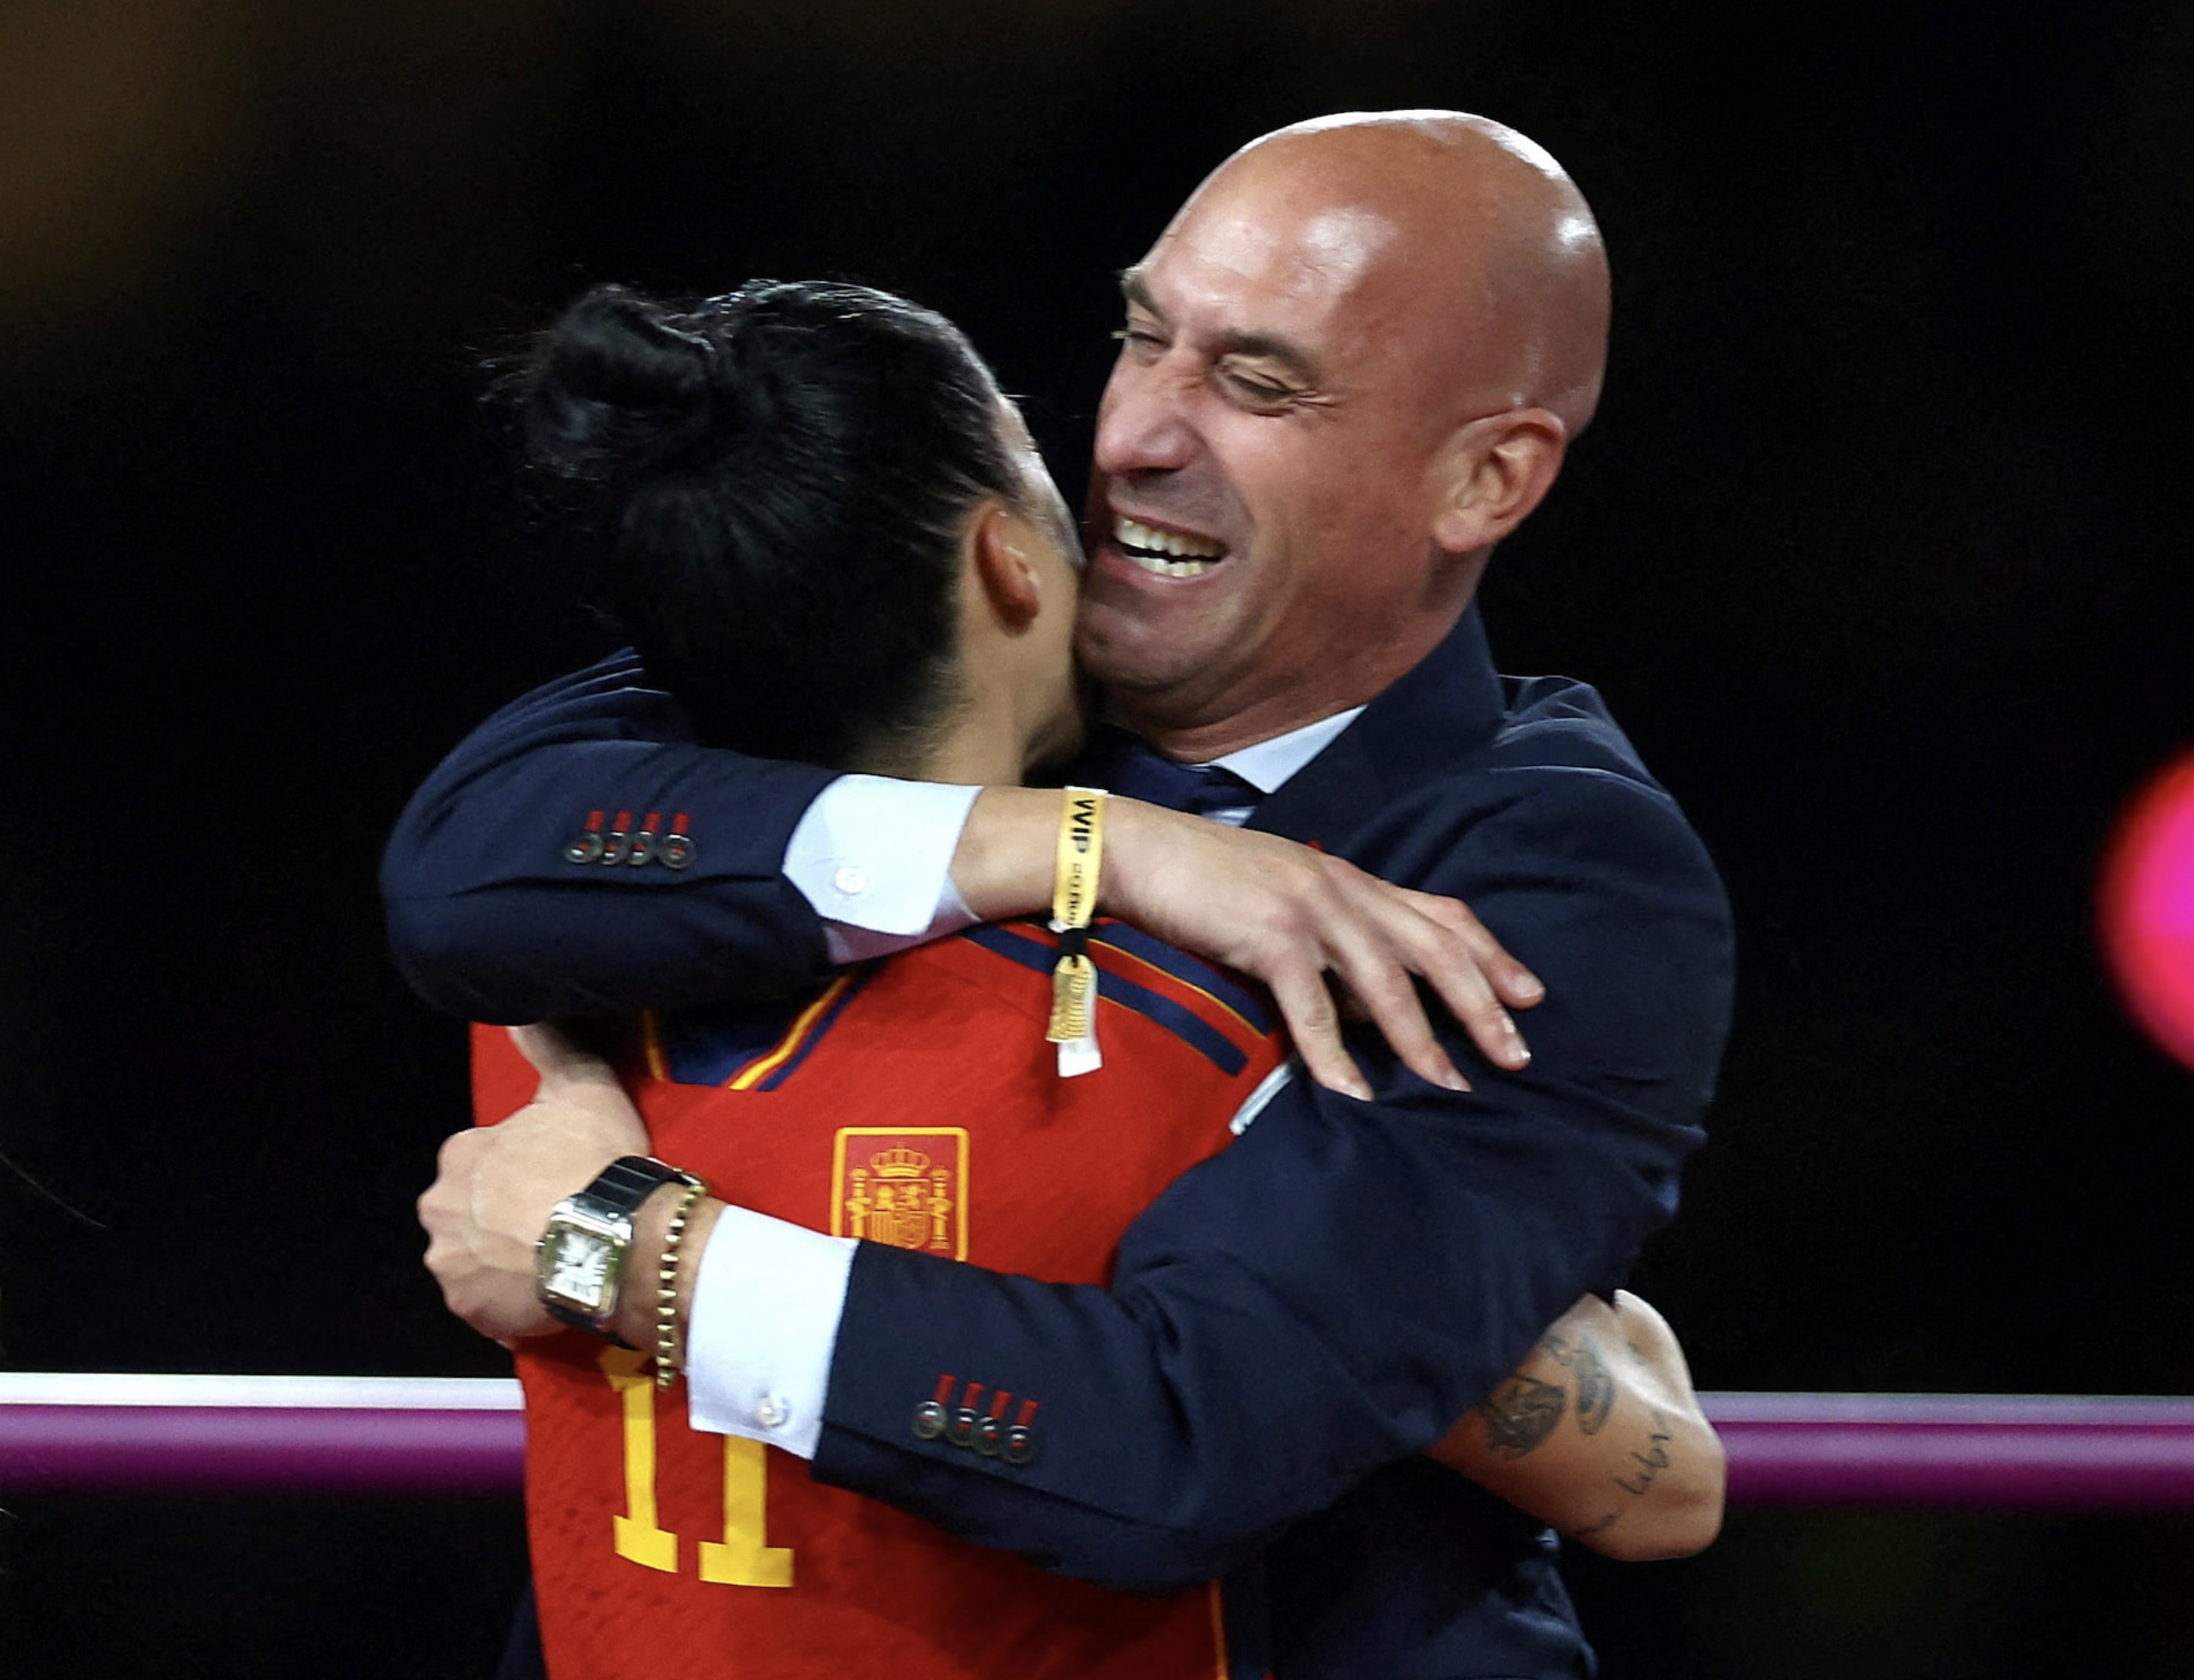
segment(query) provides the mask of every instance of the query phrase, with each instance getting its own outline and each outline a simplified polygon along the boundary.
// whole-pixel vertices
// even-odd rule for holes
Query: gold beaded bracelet
[[[692,1208],[705,1191],[705,1185],[695,1184],[686,1187],[667,1227],[658,1270],[656,1331],[654,1360],[655,1385],[659,1391],[670,1388],[677,1374],[680,1353],[676,1312],[677,1275],[681,1244]]]

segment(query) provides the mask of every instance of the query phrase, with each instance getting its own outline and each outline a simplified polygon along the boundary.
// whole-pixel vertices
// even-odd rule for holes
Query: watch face
[[[544,1290],[586,1312],[599,1312],[606,1304],[611,1281],[612,1245],[598,1234],[564,1227],[553,1233],[541,1275]]]

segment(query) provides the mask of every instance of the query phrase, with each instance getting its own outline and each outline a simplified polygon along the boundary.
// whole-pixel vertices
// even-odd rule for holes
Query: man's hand
[[[513,1039],[543,1077],[533,1100],[499,1124],[455,1134],[440,1149],[437,1178],[417,1203],[429,1239],[426,1259],[451,1311],[483,1335],[505,1342],[558,1329],[535,1296],[534,1250],[556,1202],[584,1187],[614,1159],[649,1150],[645,1128],[606,1063],[579,1050],[552,1026],[512,1028]]]

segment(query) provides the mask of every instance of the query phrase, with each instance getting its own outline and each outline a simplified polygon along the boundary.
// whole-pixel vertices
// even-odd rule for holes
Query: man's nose
[[[1112,477],[1174,470],[1185,466],[1195,452],[1196,438],[1179,376],[1161,364],[1145,367],[1116,366],[1100,404],[1094,454],[1096,469]]]

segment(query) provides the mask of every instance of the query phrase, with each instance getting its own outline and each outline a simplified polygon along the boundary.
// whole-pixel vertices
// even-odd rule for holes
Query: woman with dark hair
[[[961,333],[942,318],[902,298],[852,285],[759,281],[681,310],[608,286],[588,294],[539,341],[521,379],[528,460],[561,478],[590,481],[604,491],[610,603],[649,673],[672,690],[711,741],[766,758],[904,775],[924,760],[970,703],[959,653],[962,527],[978,505],[993,502],[1011,525],[1016,550],[1054,592],[1072,587],[1058,569],[1080,561],[1070,520],[1015,413]],[[1047,707],[1064,701],[1068,612],[1056,613]],[[1028,745],[1056,757],[1074,744],[1063,709]]]
[[[813,1482],[804,1470],[821,1424],[726,1382],[710,1297],[768,1290],[771,1245],[829,1251],[848,1269],[864,1239],[1071,1286],[1104,1283],[1119,1233],[1175,1176],[1228,1144],[1287,1073],[1270,1002],[1232,977],[1118,923],[1093,929],[1102,1072],[1068,1079],[1047,1036],[1057,938],[1037,923],[978,928],[840,974],[808,998],[651,1015],[620,1029],[613,1058],[667,1169],[635,1168],[629,1275],[657,1275],[660,1291],[600,1289],[598,1245],[550,1294],[585,1330],[520,1344],[528,1415],[527,1509],[545,1653],[556,1673],[1206,1677],[1261,1669],[1255,1628],[1231,1620],[1218,1588],[1137,1598],[1057,1576],[952,1534],[951,1477],[904,1512]],[[518,382],[530,460],[594,494],[567,508],[600,542],[612,604],[649,678],[666,685],[709,740],[762,756],[947,784],[1009,784],[1074,749],[1082,732],[1070,649],[1079,557],[1070,519],[1014,408],[954,327],[906,301],[854,286],[757,282],[703,303],[670,307],[612,287],[588,293],[539,342]],[[1484,1411],[1461,1421],[1434,1455],[1545,1520],[1582,1531],[1607,1518],[1612,1478],[1627,1474],[1623,1522],[1587,1542],[1628,1556],[1697,1549],[1719,1524],[1719,1455],[1664,1325],[1630,1297],[1579,1304]],[[913,1426],[1011,1474],[1039,1458],[1040,1402],[948,1377]],[[500,1034],[482,1032],[476,1092],[484,1120],[510,1112],[533,1093],[533,1072]],[[622,1109],[600,1066],[548,1042],[556,1091]],[[430,1252],[454,1306],[480,1324],[462,1257]],[[614,864],[663,842],[647,824],[597,855]],[[508,1336],[553,1328],[537,1315],[491,1326]],[[604,684],[637,679],[630,659],[600,668]],[[1576,1389],[1574,1421],[1545,1397]]]

